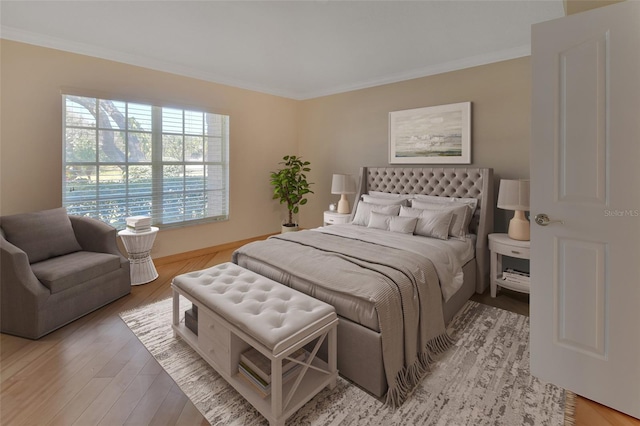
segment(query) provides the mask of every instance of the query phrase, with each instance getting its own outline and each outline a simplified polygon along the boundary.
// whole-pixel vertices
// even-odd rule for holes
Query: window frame
[[[156,102],[125,100],[111,96],[98,96],[62,91],[62,204],[69,210],[69,214],[78,214],[98,218],[120,229],[125,228],[125,218],[140,214],[141,209],[136,210],[135,201],[148,200],[148,213],[141,213],[152,216],[152,225],[162,228],[174,228],[229,220],[229,178],[230,116],[200,108],[162,105]],[[96,177],[92,183],[89,172],[89,186],[95,188],[85,196],[84,203],[96,205],[90,212],[81,212],[81,195],[75,199],[68,196],[74,189],[70,185],[68,171],[74,168],[93,168]],[[93,161],[80,161],[69,157],[68,147],[72,142],[67,140],[68,130],[95,132],[94,136],[87,139],[95,152]],[[106,161],[103,157],[101,132],[110,132],[122,134],[122,152],[123,158],[118,161]],[[115,194],[106,195],[101,183],[104,169],[121,168],[123,190]],[[143,195],[132,192],[133,181],[131,171],[134,166],[148,167],[151,171],[148,186],[150,191]],[[150,136],[150,154],[142,160],[130,158],[131,134]],[[94,115],[91,123],[69,124],[68,116],[71,111],[67,104],[68,99],[90,112],[89,116]],[[133,123],[138,124],[130,113],[131,106],[138,106],[150,109],[150,129],[145,130],[143,125],[133,129]],[[181,132],[169,132],[164,129],[163,115],[165,111],[179,112],[181,116]],[[182,154],[181,158],[167,160],[163,154],[164,137],[171,137],[181,140],[177,145]],[[116,109],[124,118],[124,123],[119,123],[101,108],[101,102],[121,105],[125,112]],[[187,138],[200,142],[201,159],[195,160],[186,158]],[[181,189],[167,190],[166,182],[169,178],[164,172],[166,166],[178,168],[176,182]],[[202,118],[201,132],[194,132],[192,127],[187,129],[186,115]],[[124,209],[124,213],[108,217],[102,208],[108,205],[109,200],[114,200],[115,209]],[[197,209],[192,209],[190,213],[205,216],[189,219],[189,198],[194,196],[203,200],[196,201]],[[180,201],[177,213],[171,214],[168,200],[176,196]],[[96,103],[93,112],[72,98],[87,100]],[[189,184],[189,168],[196,171],[196,179]],[[219,144],[214,146],[214,140],[219,140]],[[211,133],[214,127],[219,133]],[[203,171],[197,175],[198,167]],[[213,125],[217,119],[218,127]],[[218,159],[212,159],[217,153]],[[73,208],[74,201],[78,208]]]

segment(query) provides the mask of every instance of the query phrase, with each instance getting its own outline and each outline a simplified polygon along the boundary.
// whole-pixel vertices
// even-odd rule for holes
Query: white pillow
[[[444,204],[451,203],[458,203],[465,204],[469,205],[472,209],[472,215],[474,214],[478,204],[478,199],[474,198],[445,197],[441,196],[436,196],[417,194],[414,197],[415,200],[422,201],[428,201],[436,203]]]
[[[431,210],[403,207],[401,207],[400,213],[400,217],[412,217],[417,219],[414,233],[421,236],[432,237],[444,240],[447,240],[449,236],[450,224],[452,223],[454,215],[452,211],[446,210]]]
[[[412,208],[434,210],[445,210],[453,212],[453,219],[449,229],[449,235],[458,239],[464,241],[468,232],[468,226],[471,220],[471,207],[465,204],[453,206],[448,204],[425,202],[414,200],[412,203]]]
[[[409,202],[408,199],[396,198],[381,197],[363,194],[362,196],[362,201],[374,204],[385,205],[401,205],[408,206]]]
[[[369,219],[370,214],[372,211],[375,212],[390,215],[397,216],[400,209],[400,205],[386,205],[374,204],[361,201],[357,204],[356,212],[352,224],[357,225],[363,226],[367,226]]]
[[[380,198],[403,199],[409,199],[414,198],[414,194],[398,194],[385,192],[377,191],[370,191],[367,193],[371,196]]]
[[[403,217],[387,215],[375,212],[371,212],[367,227],[407,234],[413,234],[418,220],[416,217]]]

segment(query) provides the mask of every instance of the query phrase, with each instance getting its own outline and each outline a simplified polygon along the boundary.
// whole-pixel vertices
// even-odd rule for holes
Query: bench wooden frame
[[[270,426],[283,426],[288,418],[326,386],[333,389],[337,381],[337,318],[319,328],[309,323],[305,329],[312,330],[308,334],[304,333],[301,339],[278,353],[274,353],[253,337],[226,320],[223,314],[214,311],[172,284],[173,296],[173,326],[174,336],[179,336],[188,344],[269,421]],[[238,368],[240,356],[251,345],[272,361],[271,394],[264,397],[243,378],[239,376]],[[180,296],[184,297],[198,307],[198,336],[189,330],[181,319],[183,315],[180,310]],[[286,358],[303,365],[296,379],[282,384],[282,363]],[[293,352],[315,340],[316,344],[306,362],[301,362],[288,357]],[[327,362],[315,356],[325,338],[329,341]]]

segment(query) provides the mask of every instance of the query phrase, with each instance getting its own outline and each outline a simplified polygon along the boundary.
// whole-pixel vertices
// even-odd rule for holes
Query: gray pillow
[[[401,205],[381,205],[369,203],[363,201],[359,201],[357,205],[355,215],[352,224],[362,226],[367,226],[369,221],[369,217],[371,212],[375,212],[384,214],[389,215],[397,216],[399,212]]]
[[[5,233],[6,240],[22,250],[27,254],[30,263],[34,263],[59,256],[82,250],[76,238],[70,221],[65,208],[58,208],[43,211],[6,216],[2,217],[0,225]]]
[[[373,228],[385,230],[393,232],[408,234],[413,234],[418,219],[414,217],[403,217],[380,214],[382,213],[371,212],[368,224],[368,228]]]
[[[416,194],[414,198],[420,202],[431,202],[441,204],[450,205],[450,206],[454,203],[460,204],[464,204],[468,205],[471,209],[471,215],[473,216],[477,208],[478,202],[479,200],[475,198],[460,198],[456,197],[434,196],[420,194]]]
[[[443,204],[437,203],[423,202],[416,200],[412,200],[412,207],[414,208],[428,210],[444,210],[453,212],[453,219],[449,231],[449,235],[457,239],[464,241],[468,231],[468,227],[471,220],[471,211],[472,207],[465,204],[456,204],[453,206],[449,205],[455,203]]]
[[[363,202],[380,205],[398,205],[409,206],[409,199],[396,198],[378,197],[365,194],[361,196]]]
[[[453,212],[446,210],[428,210],[412,208],[402,207],[400,213],[400,217],[412,217],[417,218],[417,222],[414,233],[421,236],[430,237],[447,240],[449,236],[450,225],[453,220]]]

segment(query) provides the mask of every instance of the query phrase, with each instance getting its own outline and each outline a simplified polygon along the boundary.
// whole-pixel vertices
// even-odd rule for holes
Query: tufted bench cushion
[[[326,325],[337,318],[334,308],[330,305],[232,263],[224,263],[210,268],[177,276],[172,280],[174,285],[261,343],[275,354],[298,342],[301,338]]]

